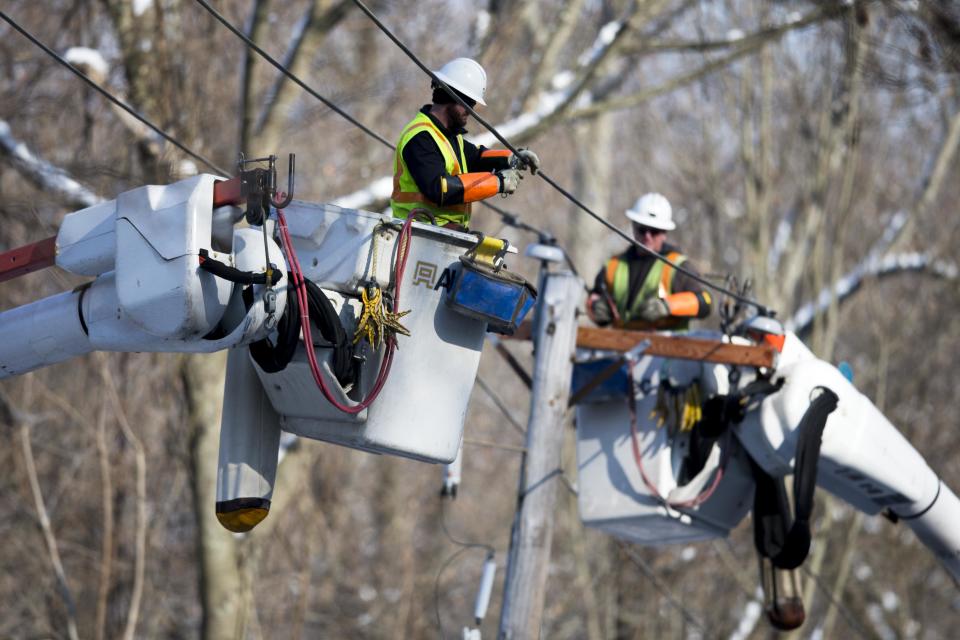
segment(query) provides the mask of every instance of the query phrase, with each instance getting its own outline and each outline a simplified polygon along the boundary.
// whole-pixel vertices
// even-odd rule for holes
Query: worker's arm
[[[479,171],[453,176],[447,173],[444,158],[429,133],[421,132],[412,138],[403,148],[403,158],[420,191],[425,197],[439,206],[446,206],[472,202],[488,198],[501,192],[504,188],[500,176],[486,171]]]
[[[669,315],[677,317],[704,318],[709,315],[712,307],[712,297],[700,282],[681,272],[677,272],[674,278],[672,290],[675,291],[664,299],[669,310]],[[683,267],[696,273],[689,261],[683,263]]]
[[[541,167],[539,157],[532,151],[525,149],[519,149],[520,156],[516,158],[510,150],[489,149],[482,146],[476,146],[464,140],[464,152],[467,157],[468,168],[474,170],[495,171],[505,169],[522,169],[529,168],[533,174]]]
[[[489,149],[482,146],[477,147],[464,140],[464,151],[467,158],[468,168],[474,171],[478,170],[489,171],[493,171],[510,168],[510,160],[513,154],[508,150]]]

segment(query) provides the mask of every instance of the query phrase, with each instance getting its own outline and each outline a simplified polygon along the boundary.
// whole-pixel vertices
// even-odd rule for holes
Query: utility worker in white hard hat
[[[711,307],[711,296],[699,282],[635,246],[631,246],[627,251],[611,258],[597,276],[594,287],[588,299],[587,306],[590,317],[600,326],[612,325],[621,328],[686,330],[691,319],[708,317]],[[666,242],[667,232],[676,228],[669,201],[659,193],[649,193],[642,196],[625,215],[631,220],[634,239],[645,247],[666,256],[670,261],[696,273],[688,261],[678,248]]]
[[[432,103],[424,106],[404,128],[397,143],[391,204],[394,217],[405,218],[412,212],[426,212],[436,225],[466,228],[469,224],[471,213],[470,203],[501,194],[511,194],[517,189],[524,167],[535,173],[541,162],[533,151],[520,149],[518,157],[506,150],[493,150],[471,144],[462,138],[470,113],[434,81]],[[472,108],[477,104],[485,105],[486,73],[480,64],[469,58],[455,58],[433,73]]]

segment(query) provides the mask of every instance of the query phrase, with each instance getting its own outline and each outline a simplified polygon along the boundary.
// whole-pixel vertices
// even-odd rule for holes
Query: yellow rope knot
[[[410,332],[400,323],[400,319],[410,313],[410,310],[397,313],[391,312],[385,307],[382,290],[376,282],[371,282],[361,290],[362,313],[354,334],[353,344],[358,344],[364,337],[372,347],[378,348],[385,338],[393,338],[397,334],[411,336]]]
[[[662,384],[658,389],[655,406],[648,416],[649,420],[656,420],[657,428],[667,425],[671,433],[680,432],[687,432],[693,429],[702,419],[702,402],[698,383],[695,381],[684,389],[675,389]]]

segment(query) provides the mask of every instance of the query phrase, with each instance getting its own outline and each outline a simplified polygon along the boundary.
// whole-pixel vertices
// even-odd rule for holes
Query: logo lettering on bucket
[[[442,287],[448,290],[454,284],[456,277],[456,272],[449,268],[444,268],[441,273],[438,279],[437,274],[439,268],[436,264],[424,261],[417,261],[414,270],[412,285],[422,285],[430,289],[437,290]]]
[[[442,273],[436,285],[434,287],[434,291],[442,287],[449,291],[453,285],[456,277],[456,272],[448,268],[445,268]]]
[[[438,268],[436,264],[422,261],[417,261],[414,272],[414,276],[412,281],[412,285],[422,284],[432,289],[436,273]]]

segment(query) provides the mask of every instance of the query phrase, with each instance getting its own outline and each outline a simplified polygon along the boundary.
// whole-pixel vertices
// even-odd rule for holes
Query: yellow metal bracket
[[[473,260],[478,263],[486,265],[497,271],[502,268],[504,258],[509,249],[509,241],[480,234],[478,242],[476,245],[466,252],[465,257]]]

